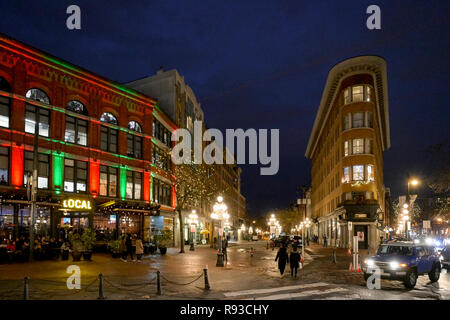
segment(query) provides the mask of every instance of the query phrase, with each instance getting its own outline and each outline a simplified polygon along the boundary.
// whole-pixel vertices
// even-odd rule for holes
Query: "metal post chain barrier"
[[[29,279],[30,278],[26,277],[24,279],[24,300],[29,300]]]
[[[105,298],[104,294],[103,281],[103,275],[101,274],[99,274],[99,295],[97,299],[104,300]]]
[[[162,294],[161,287],[160,275],[160,271],[158,269],[157,274],[157,295],[161,295]]]
[[[150,282],[137,284],[125,284],[117,285],[113,283],[104,277],[103,278],[104,282],[114,288],[119,290],[132,291],[142,288],[151,284],[152,284],[156,277],[152,280]],[[125,288],[126,286],[130,287],[134,286],[136,288],[130,288],[132,289],[126,288]]]
[[[206,267],[203,271],[204,273],[205,289],[206,290],[210,290],[210,286],[208,276],[208,270],[207,265]]]

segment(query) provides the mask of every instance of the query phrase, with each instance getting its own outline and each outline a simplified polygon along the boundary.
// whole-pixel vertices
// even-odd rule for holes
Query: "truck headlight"
[[[373,260],[371,259],[366,259],[364,262],[366,263],[368,267],[372,267],[376,265],[375,264]]]
[[[399,263],[394,261],[390,262],[390,267],[395,270],[396,269],[399,267]]]

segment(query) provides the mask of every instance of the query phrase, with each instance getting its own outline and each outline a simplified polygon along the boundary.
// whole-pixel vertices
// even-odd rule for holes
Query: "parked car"
[[[415,244],[411,242],[388,242],[390,243],[380,245],[375,256],[369,257],[363,262],[362,267],[364,278],[366,282],[370,275],[375,272],[375,268],[379,267],[381,274],[381,278],[402,281],[407,288],[413,288],[416,284],[418,276],[424,275],[428,275],[431,282],[438,282],[441,270],[441,264],[439,260],[439,256],[435,248],[431,246],[420,244]]]
[[[444,246],[440,254],[440,259],[442,268],[444,268],[448,270],[450,270],[450,245]]]

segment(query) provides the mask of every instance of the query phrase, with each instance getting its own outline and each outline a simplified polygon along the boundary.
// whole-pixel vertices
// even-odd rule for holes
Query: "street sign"
[[[364,241],[364,232],[358,231],[357,233],[358,241]]]
[[[348,230],[351,231],[352,229],[352,222],[349,221],[348,224]]]
[[[429,220],[423,220],[423,228],[426,229],[431,229],[431,221]]]

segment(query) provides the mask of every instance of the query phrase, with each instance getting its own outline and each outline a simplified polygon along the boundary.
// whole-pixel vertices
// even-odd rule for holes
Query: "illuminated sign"
[[[89,200],[72,199],[68,199],[63,201],[63,208],[70,209],[86,209],[91,210],[91,204]]]

